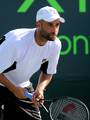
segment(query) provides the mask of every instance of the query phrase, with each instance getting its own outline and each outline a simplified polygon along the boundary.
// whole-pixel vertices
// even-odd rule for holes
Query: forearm
[[[45,74],[41,72],[38,82],[37,86],[36,87],[35,92],[34,92],[32,101],[36,104],[41,103],[41,105],[44,101],[44,91],[45,89],[51,81],[52,79],[52,75],[46,74]],[[41,102],[36,102],[39,101]]]
[[[0,83],[1,83],[12,92],[14,92],[16,90],[16,86],[9,81],[3,74],[0,74]]]
[[[38,82],[36,89],[43,90],[46,88],[51,81],[52,79],[52,75],[48,74],[45,74],[41,72]]]
[[[18,87],[16,86],[2,74],[0,74],[0,83],[1,83],[10,91],[17,97],[21,99],[25,98],[24,93],[24,88]]]

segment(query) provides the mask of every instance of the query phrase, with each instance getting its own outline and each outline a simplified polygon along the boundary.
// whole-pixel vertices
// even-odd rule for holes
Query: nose
[[[51,33],[56,34],[57,33],[57,29],[54,25],[51,30]]]

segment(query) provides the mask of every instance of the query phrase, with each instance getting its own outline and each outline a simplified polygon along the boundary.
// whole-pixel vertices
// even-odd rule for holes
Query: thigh
[[[17,103],[17,108],[20,113],[21,116],[19,117],[23,120],[42,120],[41,117],[40,111],[38,107],[35,107],[35,105],[27,99],[23,100],[18,100]],[[18,114],[18,113],[17,112],[17,114]]]
[[[7,110],[3,111],[5,112],[4,115],[4,120],[14,120],[12,119],[19,120],[17,119],[24,120],[43,120],[40,118],[35,118],[30,116],[32,115],[29,115],[22,110],[23,109],[17,108],[16,108],[12,110],[10,110],[10,106],[7,112]],[[11,109],[12,109],[12,108],[11,107]]]
[[[17,109],[16,116],[18,116],[19,119],[22,120],[40,120],[42,119],[37,119],[36,117],[36,119],[32,117],[20,109]],[[17,118],[17,117],[15,118],[16,120]]]
[[[13,117],[14,119],[16,106],[15,104],[13,95],[6,87],[0,86],[0,109],[3,104],[4,108],[3,112],[4,116],[4,120],[12,120]],[[2,110],[1,111],[2,113]]]
[[[8,97],[5,97],[7,93],[6,94],[6,90],[5,87],[1,86],[0,87],[0,105],[2,105],[5,101],[7,98]]]
[[[41,120],[40,113],[39,115],[38,111],[33,108],[31,107],[33,106],[29,107],[30,105],[24,102],[25,103],[23,103],[18,100],[17,99],[7,88],[1,87],[0,88],[0,104],[4,104],[4,120],[11,120],[16,119],[17,120],[18,118],[22,120]],[[30,115],[29,115],[18,106],[20,105],[24,105],[22,107],[26,106],[25,109],[28,105],[28,109],[32,110],[30,111],[33,112],[31,111],[35,112],[36,116],[40,116],[35,118]],[[19,101],[21,104],[18,104]]]

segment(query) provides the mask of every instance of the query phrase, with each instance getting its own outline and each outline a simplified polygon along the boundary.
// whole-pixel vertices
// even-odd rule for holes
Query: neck
[[[35,39],[36,43],[40,46],[44,46],[47,42],[48,41],[43,38],[42,37],[40,34],[40,33],[37,29],[35,32]]]

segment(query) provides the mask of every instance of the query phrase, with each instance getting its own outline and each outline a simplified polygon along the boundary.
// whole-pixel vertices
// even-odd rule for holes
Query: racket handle
[[[31,101],[32,99],[33,94],[28,92],[29,91],[25,91],[24,93],[25,97],[29,98]]]
[[[33,93],[30,93],[27,91],[24,92],[25,97],[30,98],[28,99],[32,100]],[[44,108],[46,112],[49,112],[45,106],[43,105],[45,104],[41,104],[43,108]]]

